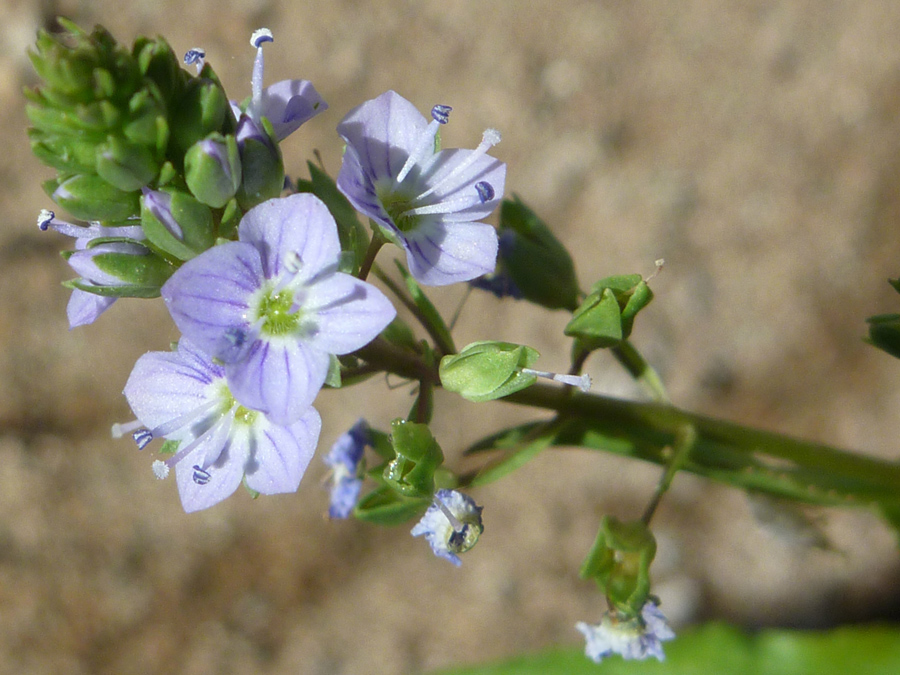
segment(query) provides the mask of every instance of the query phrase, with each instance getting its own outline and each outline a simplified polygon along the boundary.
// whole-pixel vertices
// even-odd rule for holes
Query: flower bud
[[[205,138],[213,132],[227,131],[225,125],[232,115],[229,102],[220,82],[207,78],[194,78],[189,80],[175,107],[170,118],[172,139],[177,149],[184,152],[195,143]]]
[[[241,164],[237,144],[234,136],[223,136],[218,133],[214,133],[203,140],[199,141],[189,148],[185,156],[185,180],[192,194],[201,202],[214,208],[222,208],[235,194],[241,182]]]
[[[122,191],[129,192],[137,190],[146,185],[155,178],[159,171],[159,167],[152,154],[147,148],[128,142],[116,137],[110,137],[107,142],[97,147],[96,170],[100,177],[110,184]]]
[[[182,260],[187,260],[212,247],[215,243],[215,226],[210,208],[185,192],[173,189],[151,190],[145,188],[143,192],[141,218],[144,231],[148,239],[162,250]]]
[[[81,279],[70,283],[74,287],[101,295],[117,297],[157,297],[160,289],[174,269],[147,247],[135,242],[97,239],[85,248],[64,253],[70,266],[81,275]]]
[[[122,221],[138,214],[140,210],[139,193],[122,191],[113,186],[97,175],[77,175],[63,181],[51,180],[44,183],[44,188],[55,202],[64,208],[76,218],[87,221],[113,222]]]
[[[503,397],[530,386],[536,381],[537,375],[532,372],[522,372],[537,361],[539,354],[534,348],[505,342],[484,341],[470,344],[459,353],[443,357],[440,364],[439,372],[443,388],[457,393],[465,399],[477,402],[492,400]]]
[[[247,115],[242,115],[237,125],[236,138],[240,154],[242,173],[241,184],[237,194],[238,203],[246,211],[268,199],[280,196],[284,184],[284,167],[281,152],[274,138],[271,126],[267,120],[262,120],[262,128]]]

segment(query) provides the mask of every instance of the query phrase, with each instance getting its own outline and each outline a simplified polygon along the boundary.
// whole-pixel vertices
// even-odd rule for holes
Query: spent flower
[[[661,643],[676,637],[674,633],[655,602],[648,600],[644,605],[639,616],[629,618],[621,617],[614,613],[606,613],[599,624],[593,625],[582,622],[576,623],[576,629],[583,634],[586,640],[585,655],[596,663],[615,653],[628,660],[643,660],[653,656],[661,662],[665,657]]]
[[[345,433],[339,437],[323,460],[331,469],[331,490],[329,512],[329,517],[333,519],[348,519],[359,498],[362,485],[361,475],[363,467],[363,457],[365,448],[369,443],[369,428],[365,420],[360,419]]]
[[[354,207],[378,224],[386,236],[405,249],[410,272],[421,284],[438,286],[470,280],[494,271],[498,249],[497,233],[493,227],[479,221],[489,216],[501,200],[504,188],[506,165],[486,153],[501,138],[498,131],[490,129],[485,132],[482,143],[474,150],[454,149],[438,150],[436,137],[440,126],[448,121],[450,106],[434,106],[430,124],[411,103],[392,90],[353,109],[337,127],[347,145],[336,184]]]
[[[421,519],[410,532],[414,536],[425,536],[435,555],[443,558],[458,566],[462,565],[458,554],[466,552],[476,544],[484,529],[481,515],[483,508],[478,506],[471,497],[454,490],[440,489],[435,493],[433,502]]]
[[[130,432],[141,450],[155,438],[164,438],[177,444],[173,454],[152,464],[157,478],[165,478],[173,467],[181,500],[186,513],[208,508],[232,494],[243,480],[249,489],[262,495],[295,492],[315,450],[322,422],[316,410],[309,406],[293,424],[283,426],[275,423],[263,413],[245,408],[236,401],[227,385],[224,368],[212,362],[205,353],[183,337],[175,352],[150,352],[139,358],[125,386],[124,393],[137,421],[113,427],[114,437]]]
[[[338,270],[341,252],[336,225],[326,206],[312,194],[298,194],[266,201],[245,213],[238,229],[239,241],[222,243],[183,264],[162,288],[162,295],[178,328],[187,338],[224,366],[229,387],[240,405],[265,412],[276,424],[292,424],[307,410],[325,381],[332,355],[345,355],[370,343],[397,315],[389,300],[375,287]]]

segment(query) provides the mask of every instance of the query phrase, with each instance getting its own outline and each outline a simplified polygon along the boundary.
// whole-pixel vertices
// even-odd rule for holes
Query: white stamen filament
[[[226,435],[230,432],[231,424],[234,418],[236,407],[234,405],[227,415],[222,416],[209,428],[189,443],[185,444],[179,451],[162,462],[168,469],[173,468],[188,455],[196,449],[198,445],[204,442],[214,435],[222,432]],[[154,473],[159,477],[157,470],[157,462],[154,462],[153,467]]]
[[[541,377],[572,386],[576,386],[582,391],[586,393],[590,390],[592,383],[590,376],[586,374],[579,375],[568,375],[535,370],[528,368],[522,368],[521,373],[527,375],[533,375],[537,377]]]
[[[151,430],[154,437],[166,437],[191,425],[198,421],[209,412],[221,406],[222,400],[214,399],[204,403],[188,412],[181,415]]]
[[[473,205],[483,203],[477,193],[472,197],[462,196],[428,205],[412,208],[403,212],[400,217],[416,216],[433,214],[456,213],[465,209]]]
[[[252,71],[251,82],[251,101],[247,112],[254,121],[259,121],[259,115],[261,114],[262,104],[264,60],[262,45],[266,42],[270,42],[274,40],[271,32],[268,28],[260,28],[253,32],[250,41],[252,46],[257,47],[257,54]]]
[[[484,132],[482,141],[475,150],[471,152],[467,158],[459,164],[438,182],[429,189],[418,196],[412,201],[417,202],[431,194],[437,190],[443,185],[465,170],[486,153],[492,147],[501,141],[501,137],[500,132],[495,129],[489,129]]]
[[[433,119],[422,133],[413,151],[409,156],[401,170],[397,175],[394,181],[395,186],[400,184],[406,177],[411,169],[429,152],[433,152],[435,136],[441,124],[437,121]]]
[[[461,532],[464,528],[463,523],[457,518],[454,515],[450,510],[439,498],[435,497],[434,502],[446,517],[450,523],[455,532]]]
[[[139,420],[134,420],[126,423],[114,423],[111,428],[111,434],[114,439],[118,439],[122,437],[126,434],[130,433],[144,426]]]

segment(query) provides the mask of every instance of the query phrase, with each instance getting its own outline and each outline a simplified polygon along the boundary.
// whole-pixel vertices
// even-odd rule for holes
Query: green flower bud
[[[206,78],[193,78],[187,83],[170,116],[170,126],[173,142],[177,151],[184,152],[194,144],[214,132],[221,132],[228,117],[232,115],[229,101],[221,85],[216,81]]]
[[[468,400],[478,402],[492,400],[502,397],[533,385],[537,377],[534,373],[522,372],[537,361],[539,354],[534,348],[505,342],[484,341],[470,344],[457,354],[445,356],[441,361],[439,370],[442,386],[446,389],[457,393]]]
[[[76,218],[87,221],[119,222],[138,214],[140,210],[139,193],[122,191],[111,185],[98,175],[78,175],[62,181],[52,180],[44,183],[44,188],[55,202],[63,207]]]
[[[183,191],[168,188],[158,191],[144,189],[142,203],[141,216],[143,229],[149,241],[162,250],[181,260],[187,260],[212,247],[215,243],[215,225],[210,208]]]
[[[397,419],[392,422],[392,442],[396,456],[384,469],[383,478],[386,484],[405,497],[426,498],[430,500],[435,488],[434,473],[443,462],[444,457],[440,447],[432,435],[427,425]]]
[[[137,190],[146,185],[155,178],[159,170],[159,166],[148,149],[111,136],[106,143],[97,147],[96,168],[97,174],[107,182],[122,191],[129,192]]]
[[[580,570],[580,576],[585,579],[594,579],[605,593],[612,607],[628,616],[638,615],[648,598],[650,589],[649,569],[656,552],[656,542],[647,525],[640,521],[622,522],[611,516],[604,516],[596,539]]]
[[[581,341],[583,348],[591,350],[613,346],[630,335],[635,317],[653,298],[652,292],[647,284],[639,274],[608,277],[594,284],[591,292],[574,313],[573,317],[565,329],[565,334]]]
[[[185,156],[185,178],[188,188],[198,200],[214,208],[222,208],[233,198],[240,184],[241,176],[241,164],[237,144],[234,136],[223,136],[218,133],[214,133],[203,140],[199,141],[189,148]]]
[[[280,195],[284,187],[284,168],[282,156],[271,126],[266,119],[261,129],[248,115],[243,115],[237,124],[236,139],[239,147],[242,172],[242,179],[237,198],[240,205],[245,211],[262,202]]]

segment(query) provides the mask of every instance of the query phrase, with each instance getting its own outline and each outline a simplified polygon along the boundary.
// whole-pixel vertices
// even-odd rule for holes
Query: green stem
[[[676,435],[676,439],[671,449],[672,455],[667,463],[654,494],[641,519],[648,526],[662,498],[669,489],[676,474],[685,464],[697,440],[697,431],[692,425],[684,425]]]
[[[636,348],[627,340],[623,340],[617,345],[611,348],[611,352],[619,362],[632,376],[635,380],[642,384],[655,400],[661,403],[671,403],[669,396],[661,379],[653,367],[647,362]]]
[[[378,253],[387,240],[383,236],[376,228],[369,245],[357,276],[361,281],[366,279],[373,265]]]

